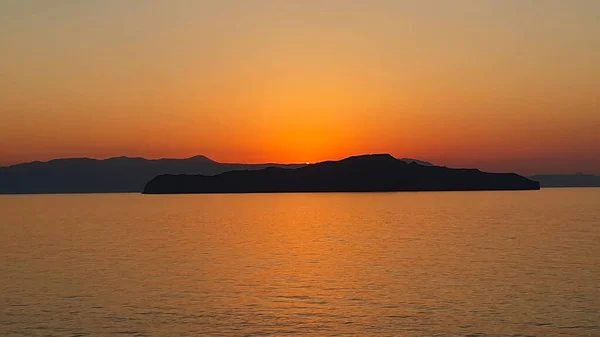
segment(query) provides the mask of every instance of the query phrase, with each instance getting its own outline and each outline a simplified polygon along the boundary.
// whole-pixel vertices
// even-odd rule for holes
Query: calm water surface
[[[270,336],[293,335],[336,336],[600,336],[600,189],[548,189],[540,191],[516,192],[196,195],[162,196],[128,194],[0,196],[0,336]]]

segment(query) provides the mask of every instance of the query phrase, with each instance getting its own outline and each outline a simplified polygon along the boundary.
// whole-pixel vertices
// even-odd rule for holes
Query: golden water
[[[161,196],[132,194],[0,196],[0,336],[279,336],[283,335],[358,336],[600,336],[600,189],[546,189],[526,192],[490,192],[186,195]]]

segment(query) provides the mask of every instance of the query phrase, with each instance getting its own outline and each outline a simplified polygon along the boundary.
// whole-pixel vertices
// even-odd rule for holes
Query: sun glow
[[[152,2],[137,2],[133,11],[119,1],[109,1],[99,10],[93,2],[58,7],[49,2],[0,1],[2,56],[0,90],[0,166],[28,161],[70,157],[104,158],[124,155],[148,158],[206,156],[222,162],[266,163],[313,163],[367,153],[384,153],[427,160],[443,165],[525,173],[600,172],[598,149],[600,142],[597,89],[600,85],[600,49],[597,17],[600,1],[549,2],[534,7],[523,1],[489,1],[475,7],[468,1],[438,2],[434,5],[402,1],[314,1],[292,2],[263,0],[260,5],[242,1]]]

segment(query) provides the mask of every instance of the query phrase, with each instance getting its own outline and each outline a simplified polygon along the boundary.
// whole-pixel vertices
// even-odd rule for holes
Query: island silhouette
[[[258,170],[236,170],[211,176],[198,174],[194,175],[160,175],[149,181],[144,188],[143,194],[222,193],[265,193],[288,192],[381,192],[404,191],[466,191],[489,190],[537,190],[541,187],[538,182],[513,173],[488,173],[475,169],[456,169],[438,166],[422,165],[415,161],[409,162],[395,158],[388,154],[374,154],[349,157],[339,161],[327,161],[295,168],[270,167]]]

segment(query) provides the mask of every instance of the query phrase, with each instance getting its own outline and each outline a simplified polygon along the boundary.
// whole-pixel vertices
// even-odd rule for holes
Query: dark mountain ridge
[[[388,154],[376,154],[350,157],[339,161],[328,161],[293,169],[271,167],[256,171],[240,170],[227,172],[213,176],[201,175],[160,175],[149,181],[144,190],[145,194],[190,193],[262,193],[285,192],[373,192],[396,191],[454,191],[497,190],[539,190],[539,183],[513,173],[487,173],[474,169],[454,169],[437,166],[426,166],[413,162],[408,163],[395,158]]]
[[[220,163],[203,156],[195,156],[187,159],[173,159],[169,158],[152,160],[138,157],[115,157],[102,160],[87,158],[56,159],[45,162],[38,161],[13,165],[5,167],[0,167],[0,194],[55,193],[98,193],[121,192],[141,192],[148,181],[157,175],[166,174],[201,174],[212,175],[233,170],[250,170],[261,169],[272,166],[296,168],[305,164],[277,164],[273,163],[257,164]]]

